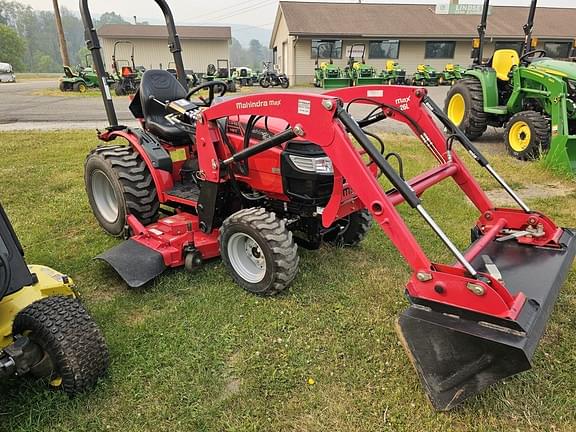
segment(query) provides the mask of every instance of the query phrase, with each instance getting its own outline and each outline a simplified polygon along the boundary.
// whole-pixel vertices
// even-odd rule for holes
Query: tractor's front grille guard
[[[332,160],[335,173],[343,176],[415,272],[407,288],[408,294],[412,297],[441,303],[504,319],[516,319],[526,298],[521,293],[513,297],[500,281],[488,274],[478,273],[469,262],[481,251],[481,246],[497,236],[504,227],[515,229],[528,225],[528,217],[536,217],[495,171],[484,157],[450,121],[435,103],[427,97],[425,89],[396,86],[363,86],[336,90],[323,95],[286,93],[247,96],[220,103],[205,110],[197,125],[197,144],[207,149],[199,153],[200,168],[205,172],[207,181],[219,182],[222,177],[221,171],[226,165],[243,160],[294,138],[301,138],[319,145]],[[409,181],[404,181],[372,143],[360,126],[342,107],[342,101],[381,105],[386,116],[408,124],[439,162],[439,166]],[[433,185],[452,176],[458,185],[482,213],[481,219],[490,226],[477,246],[462,254],[423,207],[419,195]],[[291,126],[284,131],[220,162],[215,146],[205,145],[221,139],[216,119],[246,114],[283,119]],[[450,151],[446,138],[429,113],[434,114],[453,134],[480,165],[484,167],[518,204],[522,210],[496,210],[479,185],[456,155]],[[456,258],[459,264],[452,266],[431,263],[394,206],[404,201],[416,210]],[[387,194],[361,157],[348,134],[354,137],[394,187],[395,191]],[[547,230],[560,231],[544,216],[538,215],[546,224]]]

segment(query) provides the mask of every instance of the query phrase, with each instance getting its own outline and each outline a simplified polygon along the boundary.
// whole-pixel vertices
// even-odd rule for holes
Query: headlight
[[[310,172],[325,174],[333,174],[333,166],[331,161],[329,157],[325,157],[311,158],[293,155],[288,156],[292,162],[299,169],[303,171]]]

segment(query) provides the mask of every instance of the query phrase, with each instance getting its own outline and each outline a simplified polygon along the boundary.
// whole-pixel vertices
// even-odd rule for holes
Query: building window
[[[439,42],[426,42],[425,53],[425,59],[450,59],[454,58],[455,47],[456,43],[452,41],[443,41]]]
[[[376,41],[369,41],[369,58],[376,59],[398,59],[399,55],[399,40],[380,40]]]
[[[330,59],[330,53],[332,50],[332,58],[336,58],[338,59],[342,58],[342,40],[312,40],[311,47],[311,58],[316,59],[317,57],[321,59]]]
[[[560,58],[564,59],[569,58],[572,44],[571,42],[544,42],[544,49],[549,57],[554,58]]]
[[[495,50],[509,49],[513,49],[514,50],[519,54],[521,54],[523,46],[523,42],[521,41],[496,41],[495,44]]]

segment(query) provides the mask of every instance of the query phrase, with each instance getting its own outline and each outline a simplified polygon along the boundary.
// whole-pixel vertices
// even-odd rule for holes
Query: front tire
[[[93,388],[100,377],[104,376],[109,364],[109,354],[102,334],[93,320],[78,300],[66,297],[56,296],[42,299],[33,303],[24,309],[17,315],[13,325],[13,335],[26,335],[34,343],[40,346],[46,355],[41,363],[50,378],[52,386],[59,388],[71,396],[77,395]]]
[[[86,189],[90,205],[95,216],[102,228],[111,235],[120,236],[124,234],[127,214],[133,214],[143,225],[147,225],[158,220],[159,202],[155,185],[149,170],[142,158],[130,146],[102,146],[93,150],[86,159],[84,176]]]
[[[281,88],[285,89],[289,88],[289,81],[286,77],[286,79],[282,79],[281,82]]]
[[[359,245],[365,237],[372,225],[372,218],[369,212],[364,209],[350,214],[348,217],[336,222],[335,223],[330,232],[325,235],[323,240],[331,246],[340,247],[355,247]]]
[[[285,221],[278,219],[274,213],[268,212],[262,208],[248,208],[236,212],[224,221],[220,230],[220,247],[223,263],[235,281],[243,288],[251,293],[268,296],[277,294],[290,286],[297,274],[299,261],[298,251],[291,232],[287,229]]]
[[[484,107],[482,87],[480,81],[475,78],[466,78],[456,83],[448,92],[445,102],[445,112],[453,123],[462,130],[467,137],[472,140],[478,138],[486,131],[488,124],[488,116],[484,111]]]
[[[73,89],[75,92],[84,93],[87,91],[87,85],[81,82],[78,82],[73,85]]]
[[[512,156],[520,160],[534,160],[539,158],[542,152],[546,151],[549,147],[550,141],[550,126],[547,118],[535,111],[524,111],[516,114],[510,118],[505,127],[505,143],[508,153]]]
[[[262,88],[266,88],[270,87],[270,81],[268,79],[264,78],[262,79],[261,79],[259,83]]]

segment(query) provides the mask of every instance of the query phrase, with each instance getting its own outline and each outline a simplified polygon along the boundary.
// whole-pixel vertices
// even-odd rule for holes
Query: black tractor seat
[[[168,122],[165,117],[167,114],[165,108],[153,99],[164,101],[172,101],[185,98],[187,94],[186,90],[169,71],[161,70],[148,70],[143,75],[140,85],[139,94],[145,125],[145,129],[162,140],[166,141],[175,145],[182,145],[191,143],[191,139],[189,134]]]

